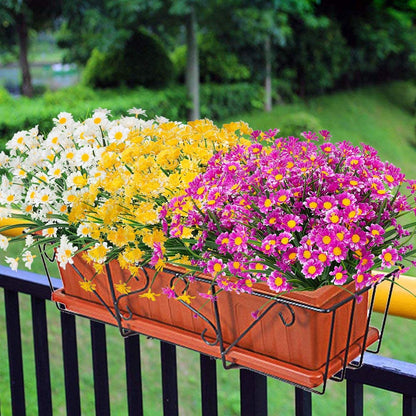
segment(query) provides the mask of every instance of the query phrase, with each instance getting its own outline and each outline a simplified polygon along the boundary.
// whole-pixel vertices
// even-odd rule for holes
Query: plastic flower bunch
[[[166,240],[159,217],[163,205],[172,198],[181,194],[192,180],[205,169],[208,161],[215,152],[227,151],[238,143],[250,143],[246,138],[252,131],[245,123],[231,123],[219,128],[208,120],[198,120],[184,124],[159,118],[159,122],[155,122],[139,130],[131,131],[126,142],[115,143],[106,147],[97,166],[99,178],[93,185],[74,202],[68,221],[78,229],[78,233],[94,239],[94,244],[86,252],[87,258],[95,264],[96,268],[99,272],[103,264],[114,259],[118,260],[122,268],[127,269],[133,275],[137,275],[139,267],[149,263],[159,270],[165,266],[163,258],[154,255],[154,248],[158,252],[165,253],[164,244]]]
[[[61,243],[57,251],[58,257],[64,266],[79,248],[72,243],[81,243],[76,229],[70,226],[68,219],[75,201],[99,180],[98,163],[105,148],[121,141],[126,141],[130,130],[139,130],[153,123],[153,120],[145,121],[132,116],[110,121],[109,111],[104,109],[96,109],[91,117],[81,122],[75,121],[70,113],[62,112],[53,121],[55,126],[45,136],[40,133],[37,126],[27,131],[18,131],[6,145],[8,153],[0,153],[0,163],[2,170],[0,189],[0,206],[4,208],[1,212],[3,220],[8,217],[16,219],[16,224],[3,227],[1,233],[20,226],[25,228],[25,233],[11,240],[26,238],[26,246],[23,252],[22,258],[29,269],[33,259],[30,250],[36,242],[55,242],[60,239]],[[7,249],[10,239],[1,234],[1,248]],[[19,259],[9,259],[10,267],[17,268]],[[132,109],[131,114],[141,113],[143,110]]]
[[[303,133],[304,140],[293,137],[276,139],[278,130],[252,132],[253,145],[237,146],[228,152],[214,155],[205,172],[197,176],[182,195],[172,199],[162,213],[169,214],[162,219],[167,237],[182,236],[182,229],[192,229],[192,238],[182,238],[180,252],[189,255],[193,261],[190,269],[202,271],[215,277],[216,283],[221,290],[232,290],[250,293],[255,282],[264,281],[276,294],[293,290],[311,290],[324,285],[342,285],[353,280],[357,289],[374,284],[382,275],[372,275],[371,270],[389,269],[401,263],[414,253],[409,241],[410,229],[414,230],[415,222],[414,203],[415,181],[407,181],[400,169],[387,162],[382,162],[374,149],[367,145],[356,147],[347,142],[331,143],[329,131],[320,131],[324,144],[318,144],[318,136],[312,132]],[[405,225],[398,220],[408,213],[412,220]],[[407,185],[407,196],[398,190]],[[273,142],[272,146],[263,146],[264,140]],[[171,257],[176,250],[172,245]]]
[[[72,261],[74,255],[82,250],[85,259],[94,264],[97,272],[101,271],[105,263],[118,257],[121,266],[135,273],[139,261],[147,262],[151,260],[154,243],[163,251],[163,236],[158,218],[158,206],[184,189],[186,185],[201,171],[216,150],[226,150],[252,132],[245,123],[232,123],[219,129],[206,119],[185,124],[170,121],[161,117],[145,121],[137,116],[146,114],[142,109],[133,109],[128,112],[132,116],[111,120],[109,110],[97,109],[91,117],[83,121],[75,121],[70,113],[60,113],[54,121],[55,125],[47,135],[41,135],[37,128],[16,133],[6,146],[10,154],[1,153],[0,158],[3,174],[0,189],[0,206],[4,208],[2,216],[16,218],[17,224],[3,227],[0,232],[4,232],[13,227],[25,227],[25,233],[11,239],[0,235],[0,247],[7,249],[9,241],[25,239],[26,244],[21,257],[28,268],[34,257],[30,250],[42,243],[51,243],[55,249],[58,262],[63,269]],[[9,258],[9,263],[15,270],[18,266],[18,259]]]

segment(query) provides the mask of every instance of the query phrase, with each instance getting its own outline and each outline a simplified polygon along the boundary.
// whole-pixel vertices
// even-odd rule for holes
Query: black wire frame
[[[322,308],[291,299],[269,295],[265,293],[253,290],[252,294],[271,302],[233,341],[227,345],[224,341],[221,323],[221,313],[218,302],[214,298],[212,302],[214,311],[214,320],[211,320],[201,312],[183,300],[179,299],[180,303],[200,318],[215,332],[214,342],[206,338],[207,327],[200,335],[203,341],[210,346],[218,346],[222,364],[225,369],[246,368],[229,361],[228,355],[238,344],[244,336],[278,305],[285,307],[289,311],[290,320],[286,320],[281,311],[278,314],[282,324],[287,327],[292,326],[296,320],[295,307],[318,313],[331,315],[330,331],[323,374],[323,382],[319,389],[306,386],[272,375],[256,370],[251,370],[285,382],[307,391],[321,395],[325,393],[328,379],[341,383],[345,378],[347,368],[360,368],[363,364],[364,352],[378,353],[380,349],[394,286],[395,276],[398,269],[384,276],[391,281],[381,325],[379,329],[379,336],[375,350],[366,349],[366,344],[371,322],[378,282],[372,286],[361,289],[328,308]],[[112,300],[112,304],[108,305],[96,290],[92,290],[98,301],[116,321],[121,336],[125,337],[137,335],[137,332],[125,327],[124,322],[131,320],[134,315],[126,305],[127,314],[119,308],[120,301],[125,297],[141,293],[147,290],[150,284],[150,278],[146,268],[151,269],[150,265],[142,268],[145,277],[143,287],[125,294],[116,295],[111,270],[108,264],[105,264],[106,274]],[[351,303],[346,344],[343,350],[342,367],[338,373],[329,377],[329,369],[335,329],[335,320],[337,311],[347,303]],[[366,325],[358,356],[353,362],[348,362],[355,308],[357,303],[357,298],[372,289],[370,297]],[[40,248],[40,252],[52,293],[54,290],[46,261],[55,262],[55,255],[48,256],[44,247]],[[171,287],[176,279],[187,281],[187,276],[166,267],[163,272],[172,273]],[[212,285],[212,294],[216,294],[215,284],[212,280],[194,275],[191,279]],[[63,303],[55,302],[60,311],[77,315],[81,314],[67,310]],[[87,280],[74,264],[69,264],[83,280]]]

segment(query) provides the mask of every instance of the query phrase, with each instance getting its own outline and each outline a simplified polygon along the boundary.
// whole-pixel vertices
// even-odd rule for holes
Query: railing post
[[[178,398],[177,373],[176,346],[160,341],[161,361],[162,380],[163,402],[164,416],[178,416]]]
[[[403,416],[416,416],[416,396],[403,395]]]
[[[75,316],[62,312],[61,313],[62,348],[65,382],[66,408],[68,416],[76,416],[81,415],[79,380],[78,357],[77,350],[76,333]]]
[[[240,396],[241,416],[267,416],[267,377],[249,370],[241,369],[240,372]]]
[[[12,409],[12,414],[18,416],[22,416],[26,415],[25,396],[23,377],[22,345],[21,338],[21,332],[19,310],[19,304],[18,293],[14,291],[5,289],[5,304],[6,320],[7,336],[9,360],[10,382]]]
[[[304,390],[296,387],[295,390],[295,415],[298,416],[311,416],[312,414],[312,398],[311,393]]]
[[[217,416],[218,414],[217,382],[216,369],[216,360],[206,355],[200,354],[200,374],[201,386],[202,416]]]
[[[346,405],[347,416],[363,416],[363,384],[359,383],[349,380],[347,380]]]
[[[91,334],[91,339],[93,366],[94,381],[95,403],[96,414],[102,416],[110,416],[110,402],[109,393],[108,370],[106,343],[105,325],[98,322],[92,321],[90,322]]]
[[[140,342],[139,335],[129,337],[124,339],[125,345],[126,377],[127,385],[128,407],[129,415],[142,416],[143,414],[142,380],[141,375]]]
[[[50,369],[49,356],[48,339],[47,337],[48,333],[46,315],[46,309],[45,300],[32,296],[31,297],[33,334],[36,369],[37,394],[38,398],[38,411],[40,415],[52,415],[52,403],[51,390]]]

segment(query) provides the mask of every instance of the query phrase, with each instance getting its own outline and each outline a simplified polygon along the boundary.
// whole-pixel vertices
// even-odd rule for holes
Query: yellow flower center
[[[342,251],[340,247],[336,246],[335,248],[334,246],[333,253],[334,255],[338,256],[342,254]]]
[[[332,214],[330,220],[332,223],[336,224],[338,223],[340,219],[338,218],[340,217],[335,214]]]
[[[384,254],[384,259],[385,261],[390,263],[392,260],[392,254],[389,252],[388,252]]]
[[[296,221],[292,220],[290,220],[287,222],[287,226],[292,229],[292,228],[296,227],[297,223],[296,225]]]
[[[243,241],[241,237],[236,237],[234,241],[235,245],[239,246],[241,245]]]
[[[325,244],[330,244],[331,240],[331,237],[327,235],[322,238],[322,242]]]

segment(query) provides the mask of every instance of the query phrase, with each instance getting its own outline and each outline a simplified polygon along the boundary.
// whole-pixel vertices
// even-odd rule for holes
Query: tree
[[[33,87],[31,77],[30,66],[28,61],[29,39],[29,33],[31,29],[37,31],[48,27],[52,27],[56,18],[61,14],[62,8],[62,0],[56,0],[52,2],[45,0],[3,0],[0,4],[0,16],[4,21],[8,22],[8,27],[15,28],[11,33],[15,33],[16,39],[12,39],[12,43],[14,42],[18,44],[19,56],[19,64],[22,76],[22,94],[29,97],[33,96]]]
[[[230,44],[247,65],[251,67],[259,80],[264,83],[264,109],[269,112],[272,108],[272,75],[277,63],[273,53],[277,44],[283,48],[292,35],[292,30],[289,24],[288,17],[290,13],[296,14],[302,19],[315,17],[313,8],[314,0],[270,0],[266,1],[260,0],[229,0],[228,10],[221,9],[222,20],[217,20],[217,29],[224,42]]]

